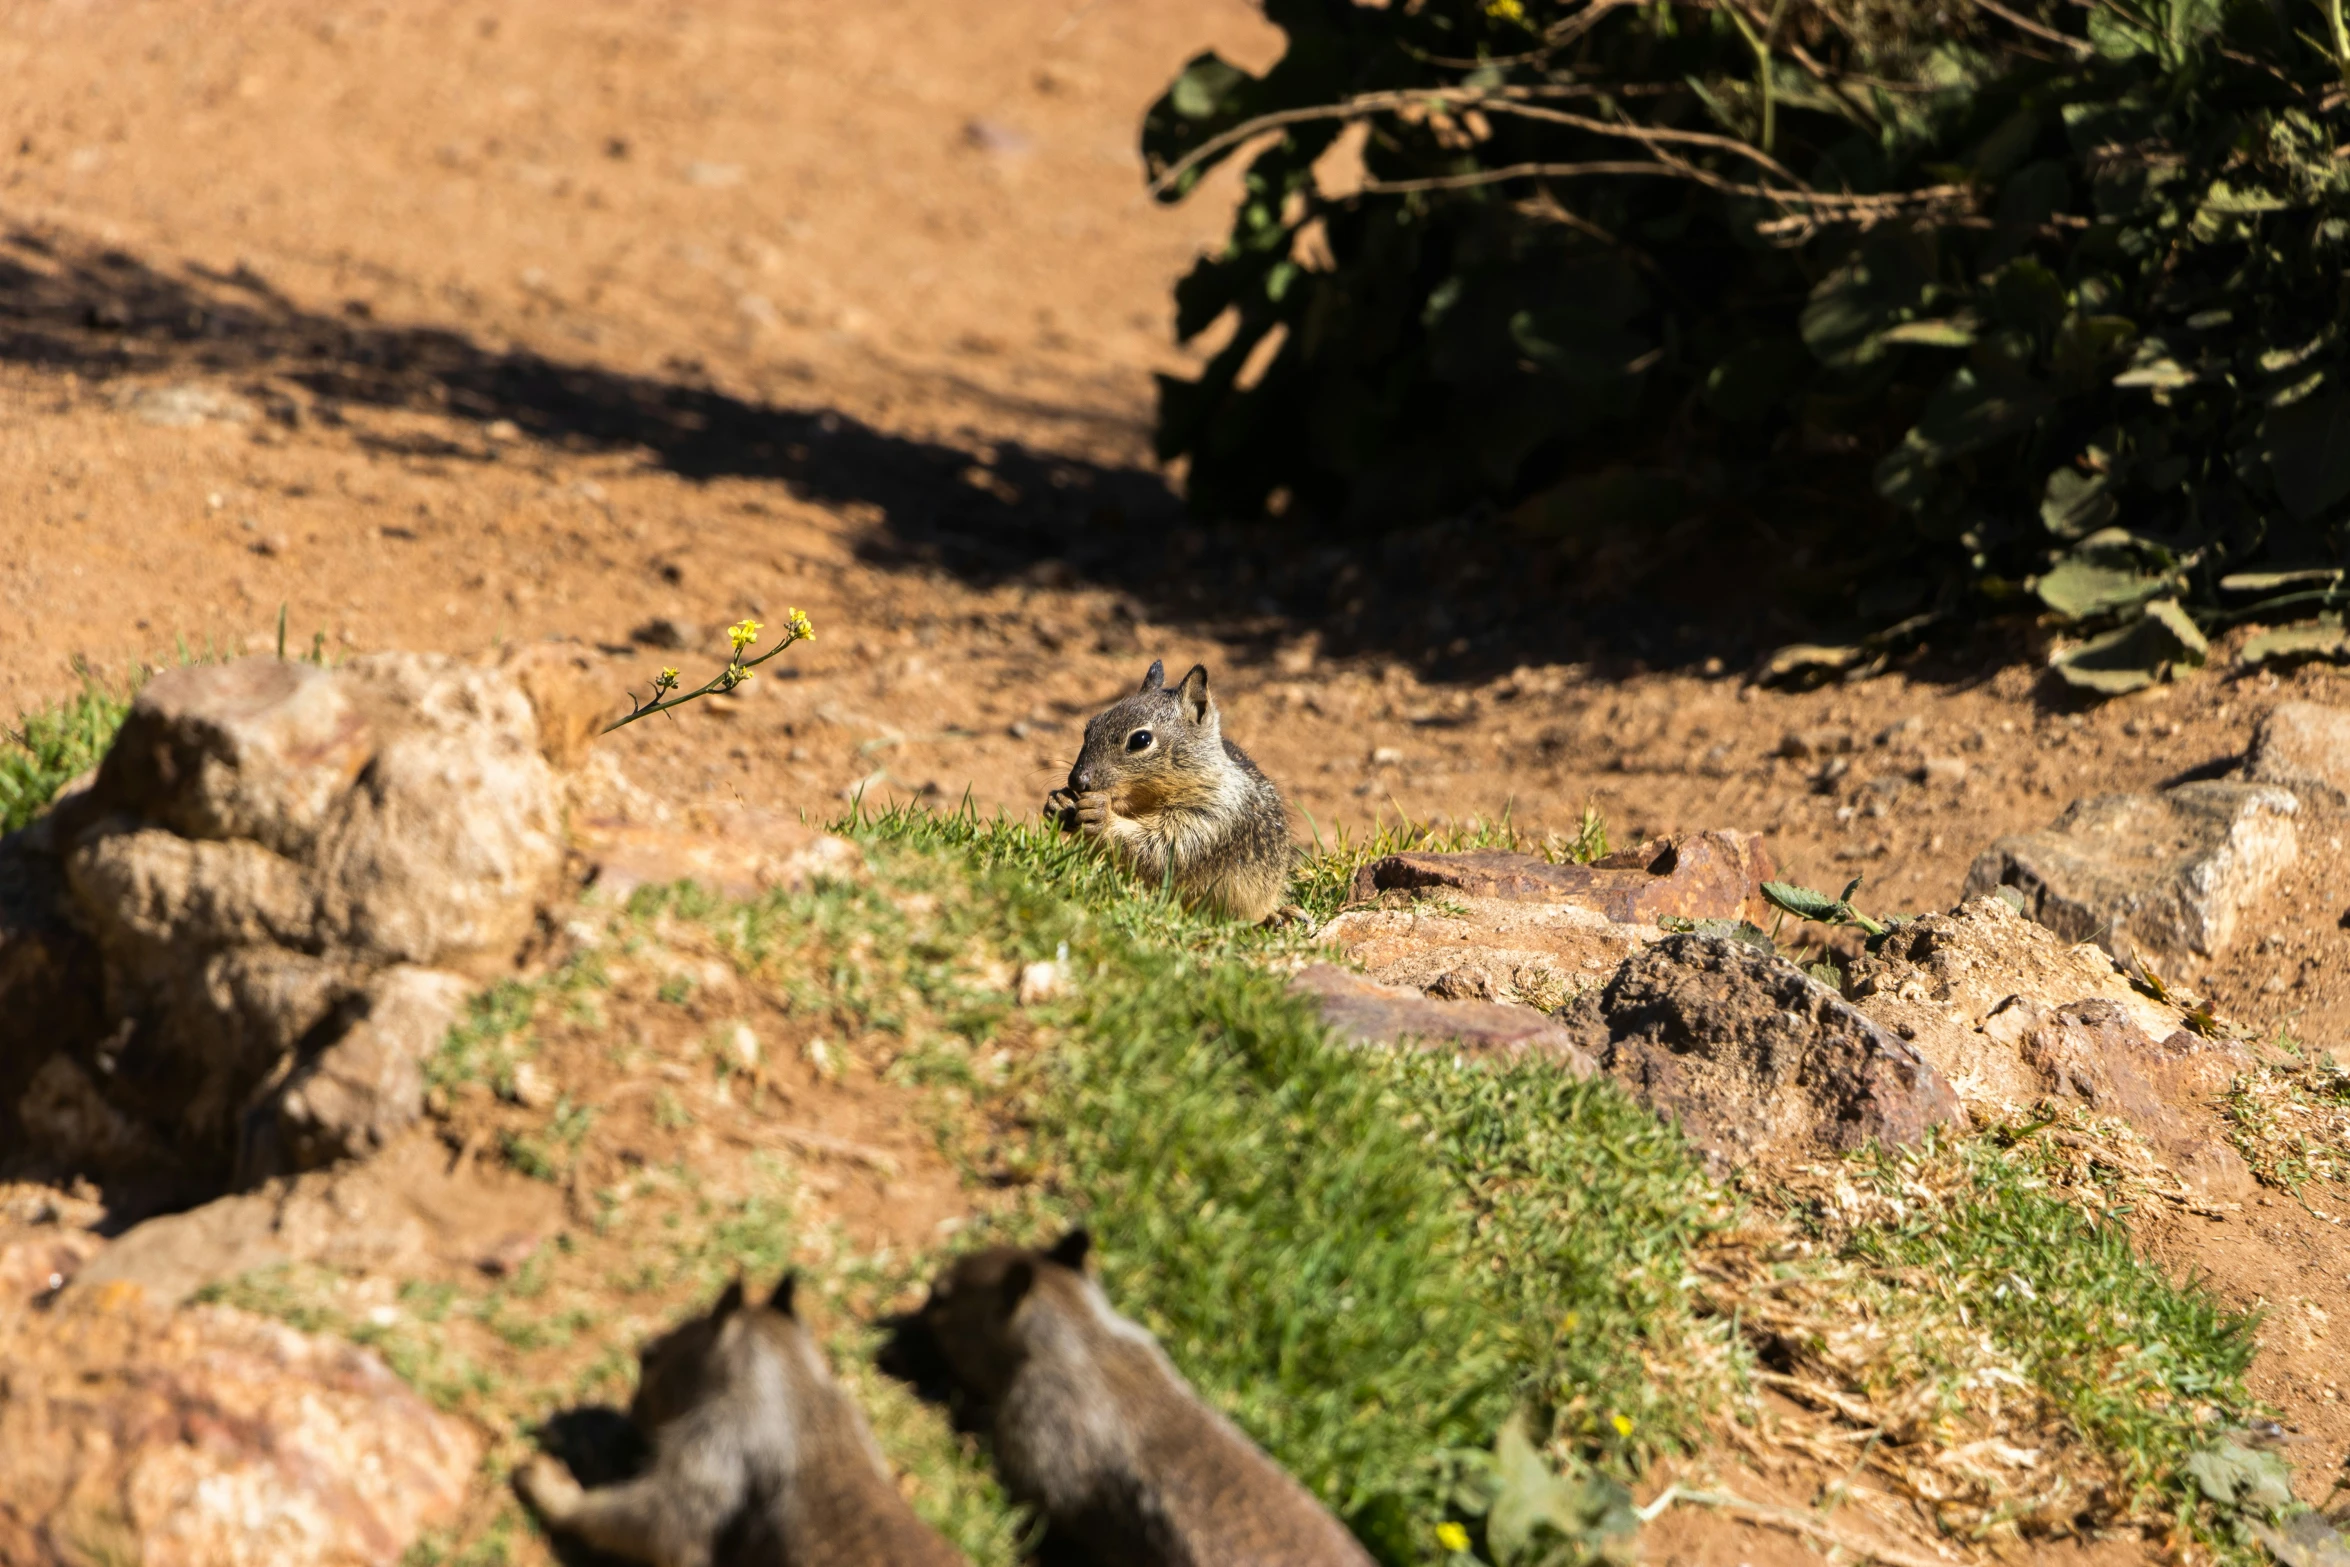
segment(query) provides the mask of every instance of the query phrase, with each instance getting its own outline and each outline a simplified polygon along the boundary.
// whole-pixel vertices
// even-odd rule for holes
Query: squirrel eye
[[[1143,729],[1132,732],[1127,739],[1126,748],[1128,752],[1140,752],[1152,745],[1153,737],[1149,730]]]

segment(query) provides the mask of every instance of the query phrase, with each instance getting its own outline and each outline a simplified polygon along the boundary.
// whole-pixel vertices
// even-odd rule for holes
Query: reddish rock
[[[1313,964],[1292,979],[1292,990],[1313,1000],[1326,1024],[1342,1039],[1365,1047],[1409,1044],[1473,1056],[1511,1058],[1532,1054],[1551,1059],[1576,1077],[1590,1076],[1595,1066],[1574,1035],[1532,1008],[1477,1001],[1432,1001],[1412,989],[1384,985],[1331,965]]]
[[[2040,1074],[2050,1093],[2080,1101],[2098,1113],[2123,1119],[2142,1135],[2163,1163],[2190,1185],[2215,1198],[2238,1197],[2254,1184],[2248,1168],[2226,1140],[2216,1104],[2236,1075],[2254,1064],[2249,1052],[2232,1043],[2210,1041],[2183,1029],[2157,1042],[2116,1001],[2091,998],[2041,1013],[2020,1038],[2021,1057]]]
[[[134,1284],[67,1293],[43,1312],[0,1307],[0,1455],[0,1561],[39,1567],[118,1561],[189,1567],[338,1567],[397,1562],[423,1531],[454,1514],[480,1459],[481,1440],[467,1424],[435,1411],[366,1351],[220,1306],[161,1311]]]
[[[1317,932],[1316,943],[1339,954],[1380,983],[1398,985],[1444,999],[1520,1002],[1548,1013],[1606,980],[1627,956],[1664,933],[1653,926],[1617,924],[1598,912],[1573,903],[1538,903],[1464,896],[1345,911]]]
[[[1572,903],[1596,910],[1617,923],[1652,925],[1667,916],[1697,920],[1760,918],[1759,884],[1775,872],[1760,838],[1749,833],[1703,832],[1618,853],[1588,865],[1554,864],[1533,856],[1499,851],[1395,854],[1367,863],[1357,874],[1351,893],[1355,901],[1369,903],[1385,891],[1442,892],[1516,901]]]

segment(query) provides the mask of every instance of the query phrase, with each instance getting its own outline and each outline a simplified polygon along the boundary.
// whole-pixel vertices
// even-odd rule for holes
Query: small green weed
[[[61,786],[98,763],[129,710],[129,699],[90,679],[78,694],[45,711],[22,715],[17,729],[0,735],[0,833],[20,829],[45,810]]]

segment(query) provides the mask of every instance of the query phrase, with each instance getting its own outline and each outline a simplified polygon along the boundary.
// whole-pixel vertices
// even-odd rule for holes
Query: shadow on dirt
[[[1367,654],[1408,661],[1432,679],[1483,679],[1519,664],[1582,659],[1604,674],[1706,665],[1742,671],[1762,648],[1803,635],[1803,625],[1726,587],[1704,594],[1729,612],[1601,589],[1589,573],[1478,518],[1346,542],[1285,528],[1209,526],[1190,519],[1163,475],[1141,467],[1104,465],[1007,442],[972,449],[893,435],[831,410],[770,406],[715,389],[689,362],[668,381],[485,346],[458,332],[305,310],[252,272],[166,266],[64,234],[19,228],[0,236],[0,358],[117,385],[175,376],[213,378],[253,399],[280,424],[339,423],[351,407],[406,410],[489,427],[502,420],[534,440],[573,450],[639,449],[683,477],[768,479],[817,504],[865,503],[881,514],[858,548],[875,567],[938,571],[981,586],[1013,581],[1107,589],[1116,596],[1098,631],[1103,651],[1130,651],[1138,620],[1211,634],[1251,661],[1311,632],[1325,657]],[[498,461],[499,445],[486,439],[368,435],[363,445],[453,459]],[[1683,587],[1703,564],[1692,559],[1659,573]]]

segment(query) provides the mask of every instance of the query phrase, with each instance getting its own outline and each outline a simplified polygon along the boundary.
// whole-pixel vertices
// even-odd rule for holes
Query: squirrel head
[[[1033,1295],[1085,1288],[1089,1279],[1090,1235],[1079,1227],[1046,1251],[1006,1246],[989,1247],[960,1257],[934,1284],[920,1314],[920,1322],[945,1362],[955,1383],[984,1403],[993,1403],[1007,1389],[1028,1355],[1018,1317]]]
[[[640,1429],[649,1432],[684,1414],[722,1389],[725,1380],[724,1353],[731,1332],[739,1332],[753,1314],[768,1314],[797,1332],[798,1321],[794,1305],[796,1274],[787,1272],[763,1307],[747,1303],[741,1278],[731,1283],[708,1312],[686,1321],[640,1350],[640,1379],[630,1413]]]
[[[1221,755],[1220,713],[1210,693],[1206,666],[1195,664],[1174,689],[1165,686],[1163,664],[1154,660],[1137,691],[1113,704],[1087,723],[1080,754],[1068,777],[1068,789],[1079,794],[1144,784],[1155,778],[1175,778],[1186,772],[1186,764],[1205,753],[1211,761]]]

